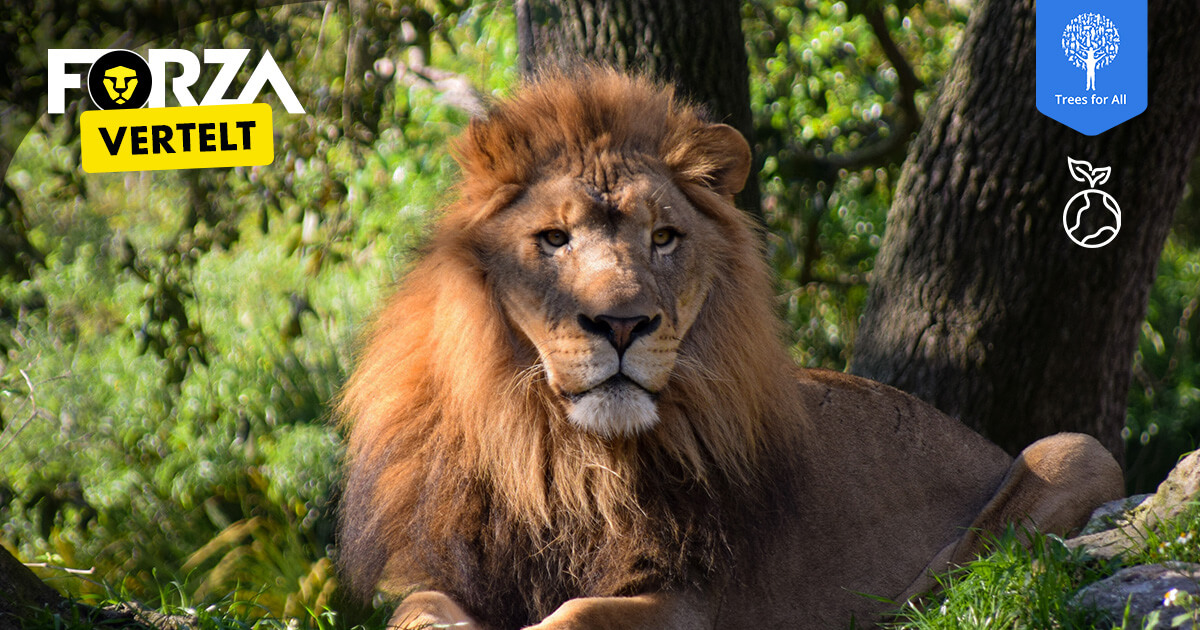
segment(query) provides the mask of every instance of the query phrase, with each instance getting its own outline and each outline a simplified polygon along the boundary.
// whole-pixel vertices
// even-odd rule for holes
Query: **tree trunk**
[[[753,143],[747,55],[741,29],[740,4],[734,0],[516,0],[521,71],[528,76],[545,67],[568,67],[584,59],[631,71],[642,72],[675,84],[684,95],[705,105],[716,120],[735,127]],[[761,215],[756,169],[738,199],[740,207],[757,216]]]
[[[6,548],[0,545],[0,630],[19,630],[24,627],[25,621],[33,618],[37,610],[49,608],[61,613],[66,601],[53,589],[44,583],[29,569],[9,553]]]
[[[1062,431],[1089,432],[1120,458],[1131,361],[1160,253],[1181,197],[1200,133],[1196,104],[1200,88],[1199,4],[1192,2],[1149,2],[1149,107],[1142,115],[1096,137],[1086,137],[1035,111],[1035,0],[985,0],[976,7],[953,67],[908,156],[897,191],[850,370],[910,392],[955,416],[1013,453],[1040,437]],[[1112,168],[1112,178],[1101,187],[1119,202],[1124,225],[1115,240],[1103,248],[1085,250],[1068,239],[1063,227],[1063,211],[1071,196],[1087,187],[1068,176],[1067,156]]]

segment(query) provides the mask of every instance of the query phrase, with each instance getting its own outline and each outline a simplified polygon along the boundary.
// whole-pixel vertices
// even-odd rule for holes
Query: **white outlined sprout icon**
[[[1120,41],[1119,33],[1114,23],[1105,16],[1095,13],[1085,13],[1079,15],[1069,22],[1063,32],[1062,39],[1062,49],[1073,65],[1086,71],[1086,90],[1095,91],[1095,70],[1108,65],[1117,57]]]

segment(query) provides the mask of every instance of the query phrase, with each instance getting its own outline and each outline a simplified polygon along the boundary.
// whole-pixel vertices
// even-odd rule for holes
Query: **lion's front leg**
[[[984,551],[989,539],[1003,532],[1009,524],[1031,528],[1046,534],[1065,535],[1083,526],[1096,507],[1125,495],[1121,467],[1097,440],[1084,434],[1062,433],[1042,439],[1027,447],[1013,463],[997,491],[961,538],[941,551],[907,590],[901,601],[931,590],[935,585],[932,575],[973,560]]]
[[[600,629],[625,630],[650,629],[673,630],[695,630],[712,627],[713,623],[711,608],[699,593],[653,593],[627,597],[594,597],[573,599],[566,602],[539,624],[532,626],[526,630],[577,630]]]
[[[436,591],[420,591],[410,595],[404,599],[393,614],[388,624],[388,628],[402,630],[442,629],[465,630],[479,630],[479,625],[457,604],[446,594]]]

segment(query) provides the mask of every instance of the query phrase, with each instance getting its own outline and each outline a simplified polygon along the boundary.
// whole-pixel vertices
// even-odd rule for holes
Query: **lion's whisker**
[[[693,376],[697,379],[710,382],[719,383],[730,383],[734,382],[732,378],[718,375],[713,369],[705,365],[699,360],[687,355],[678,355],[676,359],[676,369],[687,371],[689,376]]]
[[[602,464],[596,463],[591,463],[585,464],[585,468],[597,468],[608,472],[618,479],[623,480],[625,479],[621,474],[609,467]]]
[[[512,397],[520,391],[528,391],[538,389],[533,386],[540,380],[544,381],[546,377],[544,365],[539,362],[531,365],[518,372],[510,381],[505,391],[506,397]]]

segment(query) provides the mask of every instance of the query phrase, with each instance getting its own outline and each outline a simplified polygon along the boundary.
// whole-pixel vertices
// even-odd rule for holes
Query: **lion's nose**
[[[608,315],[599,315],[593,319],[581,314],[579,318],[581,327],[594,334],[605,336],[616,349],[619,355],[623,355],[624,351],[639,337],[652,333],[661,324],[661,314],[651,318],[647,316],[623,317]]]

